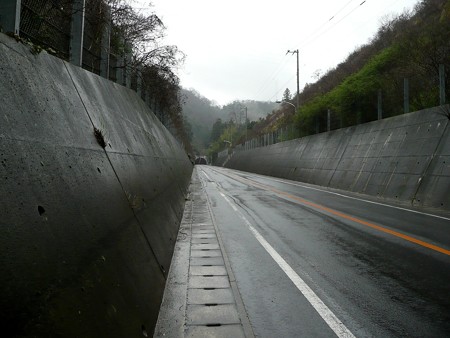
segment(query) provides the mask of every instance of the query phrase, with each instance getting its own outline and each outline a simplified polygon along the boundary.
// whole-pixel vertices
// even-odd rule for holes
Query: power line
[[[352,10],[332,26],[327,28],[321,32],[321,30],[337,17],[340,13],[346,9],[349,5],[351,3],[356,0],[349,0],[335,13],[325,22],[317,29],[301,44],[301,48],[315,40],[327,32],[333,27],[335,26],[347,17],[366,2],[367,0],[362,1],[359,5]],[[276,72],[267,79],[260,88],[257,92],[258,96],[268,85],[281,71],[280,66]],[[278,95],[278,93],[283,89],[279,89],[274,96]],[[284,61],[283,67],[287,65],[286,59]]]
[[[274,72],[270,73],[272,74],[264,80],[262,84],[257,91],[255,95],[255,97],[256,97],[265,90],[270,83],[277,78],[278,74],[285,68],[289,60],[289,59],[285,57],[280,62]]]
[[[326,21],[313,32],[310,36],[305,39],[306,41],[313,38],[314,36],[315,35],[319,33],[325,26],[329,24],[329,22],[336,18],[350,3],[354,1],[355,0],[349,0],[346,4],[335,13]],[[303,42],[299,44],[301,45],[305,44]]]
[[[270,99],[269,101],[271,101],[275,99],[277,99],[278,96],[283,89],[296,75],[295,74],[291,76],[278,90]]]
[[[364,0],[358,5],[345,15],[339,20],[332,25],[328,27],[323,31],[319,33],[318,33],[317,37],[312,35],[303,42],[300,46],[300,48],[304,47],[310,43],[313,42],[326,33],[332,28],[334,27],[341,22],[367,2],[369,0]],[[325,25],[329,23],[330,21],[336,17],[336,14],[329,19]],[[351,2],[350,0],[339,12],[340,12]],[[322,24],[321,28],[324,26]]]
[[[350,3],[354,1],[355,0],[351,0],[349,1],[335,14],[328,20],[328,22],[332,20],[332,19],[343,11]]]
[[[299,46],[303,47],[316,40],[345,19],[359,8],[369,0],[365,0],[355,7],[341,18],[341,19],[336,22],[331,26],[327,27],[324,31],[320,32],[320,31],[334,19],[335,19],[337,15],[341,13],[345,8],[347,8],[350,3],[354,1],[355,0],[350,0],[340,9],[323,24],[308,38]],[[282,88],[276,92],[276,93],[273,97],[278,95]],[[288,82],[294,77],[293,75]]]

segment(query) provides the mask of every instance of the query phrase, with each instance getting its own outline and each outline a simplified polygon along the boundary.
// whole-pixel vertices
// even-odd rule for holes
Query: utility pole
[[[245,127],[245,141],[247,141],[247,112],[248,108],[245,106],[242,108],[245,109],[245,125],[244,123]],[[242,109],[241,110],[242,112]]]
[[[297,105],[297,109],[299,109],[299,50],[297,49],[292,51],[288,50],[286,54],[297,54],[297,96],[296,101]]]

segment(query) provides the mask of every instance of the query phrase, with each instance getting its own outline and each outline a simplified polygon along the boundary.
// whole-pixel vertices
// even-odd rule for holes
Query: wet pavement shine
[[[216,167],[195,166],[190,191],[178,237],[154,337],[397,337],[401,336],[422,337],[450,337],[450,215],[438,214],[432,210],[412,209],[407,206],[391,205],[362,196],[300,183]]]

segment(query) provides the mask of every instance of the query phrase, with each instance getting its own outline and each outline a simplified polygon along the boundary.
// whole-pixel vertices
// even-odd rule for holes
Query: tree
[[[283,94],[283,96],[282,100],[285,101],[290,101],[292,98],[291,93],[289,89],[290,88],[286,88]]]
[[[185,146],[188,152],[192,151],[190,143],[192,138],[191,129],[182,115],[182,96],[178,77],[175,71],[184,61],[185,56],[176,46],[163,44],[163,39],[165,35],[165,25],[155,13],[143,14],[131,6],[129,0],[103,0],[111,9],[112,28],[111,45],[112,52],[121,55],[128,53],[132,54],[132,61],[125,66],[133,73],[138,74],[137,69],[141,77],[143,88],[150,94],[151,105],[155,113],[164,125],[175,127],[177,135]]]
[[[213,125],[211,135],[211,143],[212,143],[219,139],[221,135],[225,129],[226,128],[226,124],[222,123],[222,121],[219,117]]]

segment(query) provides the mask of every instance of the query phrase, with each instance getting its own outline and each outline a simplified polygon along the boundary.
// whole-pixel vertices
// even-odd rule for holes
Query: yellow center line
[[[296,201],[319,210],[325,211],[339,217],[355,222],[359,224],[364,225],[376,230],[380,231],[416,244],[441,253],[450,256],[450,250],[445,249],[436,245],[426,242],[405,234],[392,230],[388,228],[371,223],[349,215],[335,210],[312,202],[288,193],[284,192],[272,187],[243,178],[236,176],[231,177],[231,175],[227,174],[226,175],[243,183],[251,185],[261,189],[271,191],[275,193]]]

